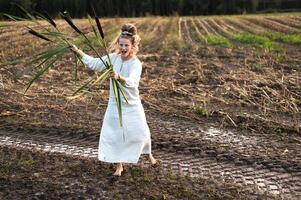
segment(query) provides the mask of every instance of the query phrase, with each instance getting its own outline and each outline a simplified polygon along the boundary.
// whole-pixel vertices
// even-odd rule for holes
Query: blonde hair
[[[109,48],[110,51],[115,51],[115,53],[120,54],[119,43],[120,38],[124,38],[130,40],[133,46],[132,48],[132,52],[130,52],[130,55],[135,55],[138,53],[139,49],[139,44],[141,39],[139,35],[137,33],[137,29],[135,25],[131,24],[124,24],[121,28],[121,33],[114,39]]]

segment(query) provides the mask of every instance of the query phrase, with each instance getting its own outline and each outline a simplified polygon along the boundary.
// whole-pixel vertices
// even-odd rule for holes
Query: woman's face
[[[125,59],[129,57],[132,50],[133,46],[130,40],[125,38],[120,38],[119,41],[119,47],[121,55],[122,58]]]

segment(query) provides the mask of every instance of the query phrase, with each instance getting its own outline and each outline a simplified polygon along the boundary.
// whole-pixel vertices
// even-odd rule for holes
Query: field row
[[[238,46],[257,47],[271,51],[280,52],[284,49],[278,44],[301,45],[301,17],[297,16],[288,16],[246,17],[227,17],[179,17],[169,18],[159,17],[149,18],[109,19],[102,20],[103,25],[106,35],[108,41],[110,41],[118,35],[120,25],[126,22],[136,23],[142,39],[142,50],[145,52],[157,52],[158,50],[185,49],[193,47],[214,46],[220,46],[229,48]],[[35,38],[29,34],[21,22],[14,26],[0,29],[0,40],[3,48],[0,52],[0,60],[8,60],[3,57],[18,58],[27,55],[33,50],[38,51],[44,48],[46,43]],[[91,32],[88,20],[75,20],[75,22],[83,31],[87,33]],[[75,35],[68,25],[61,20],[57,20],[60,30]],[[38,25],[33,25],[34,29]],[[46,27],[50,27],[44,23]]]

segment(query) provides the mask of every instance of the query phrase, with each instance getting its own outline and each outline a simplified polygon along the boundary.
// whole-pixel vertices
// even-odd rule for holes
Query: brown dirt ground
[[[164,172],[159,167],[142,169],[138,167],[129,166],[121,178],[112,177],[113,165],[105,164],[93,160],[76,157],[68,157],[60,154],[33,152],[28,150],[4,147],[0,147],[0,181],[1,185],[0,190],[0,198],[5,199],[21,199],[25,198],[30,199],[259,199],[252,192],[243,188],[234,187],[230,184],[222,184],[200,179],[192,179],[188,177],[181,177],[172,173]]]

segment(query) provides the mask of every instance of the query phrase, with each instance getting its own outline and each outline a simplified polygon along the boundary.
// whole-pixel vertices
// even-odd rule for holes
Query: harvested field
[[[108,164],[97,162],[96,158],[100,127],[108,98],[108,84],[95,87],[85,96],[72,100],[65,98],[94,73],[83,66],[79,66],[77,80],[74,79],[74,57],[71,52],[58,62],[23,95],[25,86],[38,69],[27,62],[37,54],[52,46],[26,33],[21,22],[16,26],[0,28],[0,39],[2,46],[0,54],[0,198],[15,199],[26,197],[35,198],[70,198],[139,199],[274,199],[301,199],[301,193],[301,57],[300,12],[295,14],[244,16],[125,18],[103,19],[103,28],[110,40],[117,36],[119,26],[126,22],[136,23],[142,39],[142,45],[138,56],[143,63],[143,71],[139,89],[152,135],[153,154],[160,162],[159,168],[151,168],[145,158],[141,158],[138,165],[126,165],[126,174],[119,179],[110,178],[114,167]],[[74,21],[86,33],[90,32],[88,19]],[[60,27],[76,36],[63,21],[57,20]],[[93,55],[93,52],[82,46],[86,53]],[[6,25],[12,22],[1,22]]]

